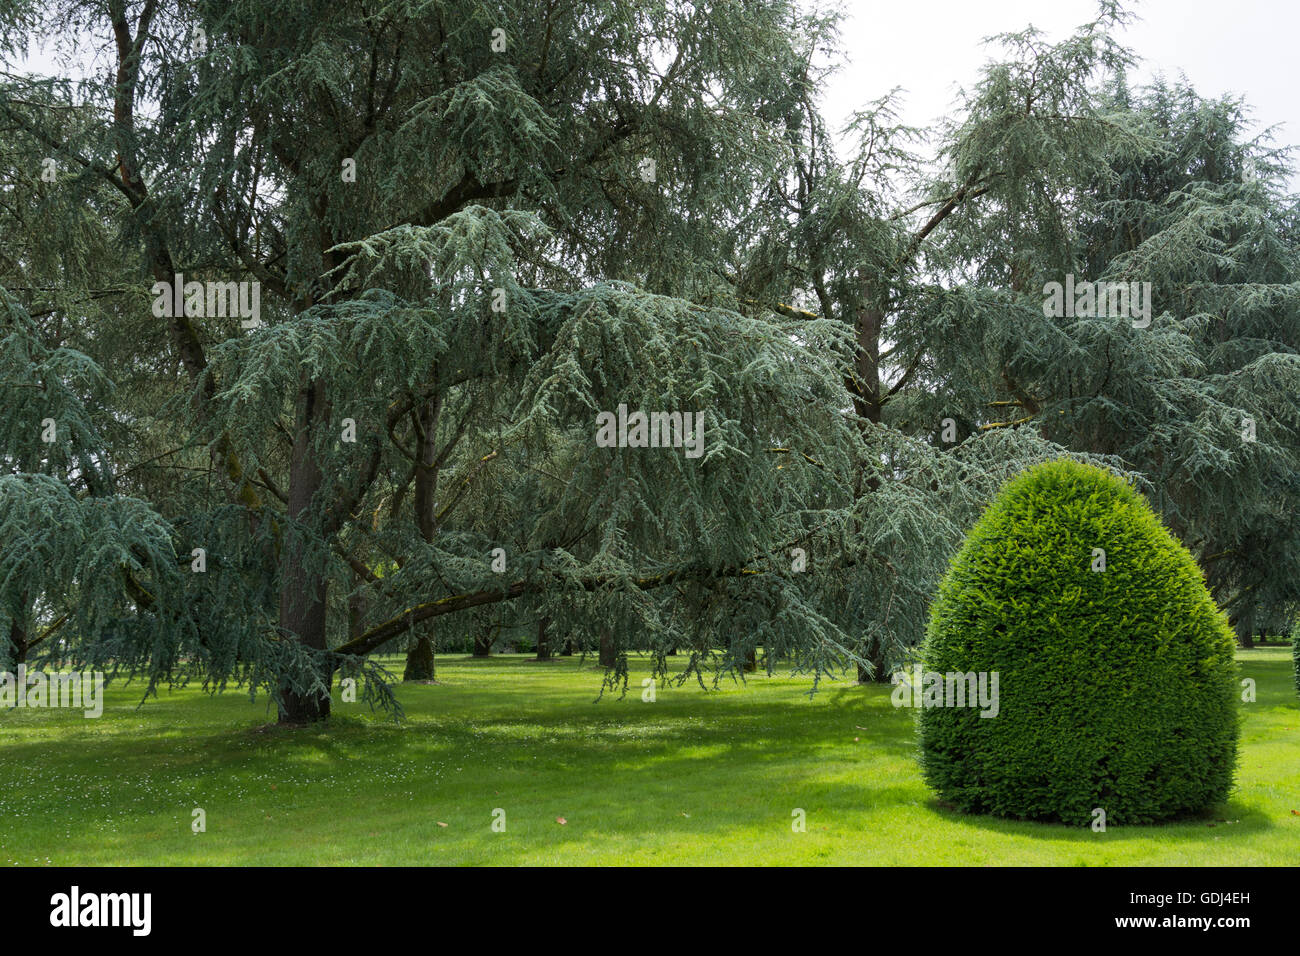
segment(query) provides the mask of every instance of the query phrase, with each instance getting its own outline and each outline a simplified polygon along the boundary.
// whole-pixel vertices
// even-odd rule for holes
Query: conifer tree
[[[203,664],[218,681],[256,660],[268,662],[282,721],[323,718],[337,664],[408,640],[413,627],[459,612],[521,598],[588,635],[611,625],[647,644],[690,636],[698,670],[722,647],[727,667],[737,653],[728,608],[743,607],[819,671],[837,661],[849,640],[810,608],[789,600],[786,548],[835,522],[816,519],[819,476],[781,467],[771,447],[793,447],[831,475],[846,474],[855,451],[841,384],[823,346],[837,331],[767,313],[745,315],[709,301],[717,262],[756,182],[769,178],[782,156],[772,131],[791,94],[772,82],[809,43],[811,24],[788,3],[689,5],[394,4],[378,9],[252,1],[238,4],[63,4],[55,17],[83,16],[113,45],[112,77],[44,91],[39,107],[7,85],[2,106],[28,169],[46,152],[112,192],[119,269],[149,289],[192,281],[257,283],[262,309],[250,324],[160,298],[152,310],[169,337],[169,353],[126,363],[173,362],[185,375],[154,379],[185,453],[210,456],[203,496],[174,497],[177,535],[206,548],[208,590],[245,595],[244,628],[205,628]],[[592,419],[619,406],[700,414],[701,457],[628,448],[591,454]],[[508,554],[504,579],[489,568],[502,526],[464,510],[489,474],[526,551]],[[347,637],[336,583],[365,592],[369,625]],[[564,480],[541,487],[529,476],[580,442],[588,448]],[[65,106],[89,118],[71,132],[55,120]],[[573,524],[582,537],[572,543],[554,531]],[[138,317],[141,295],[119,308]]]

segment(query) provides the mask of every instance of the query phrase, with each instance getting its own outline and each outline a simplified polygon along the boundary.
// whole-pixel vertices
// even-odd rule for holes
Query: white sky
[[[951,111],[959,88],[972,86],[981,65],[996,51],[979,42],[985,37],[1034,25],[1055,42],[1096,17],[1097,5],[1090,0],[843,0],[846,13],[841,42],[849,61],[823,90],[823,105],[836,128],[855,109],[899,86],[903,88],[901,123],[922,128]],[[1143,0],[1126,4],[1138,17],[1119,38],[1141,58],[1140,69],[1129,77],[1136,86],[1159,72],[1174,80],[1182,72],[1201,96],[1209,98],[1231,93],[1245,98],[1256,126],[1252,133],[1276,125],[1273,147],[1300,144],[1300,57],[1295,49],[1300,36],[1300,5],[1293,0],[1234,0],[1227,4],[1198,0]],[[1292,175],[1291,189],[1300,189],[1300,176]]]

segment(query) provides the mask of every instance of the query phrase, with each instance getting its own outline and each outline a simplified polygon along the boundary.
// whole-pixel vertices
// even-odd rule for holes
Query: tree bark
[[[419,441],[419,460],[414,477],[414,505],[416,521],[422,538],[431,544],[435,536],[435,499],[438,479],[436,435],[441,400],[436,396],[423,403],[416,413]],[[431,637],[426,634],[418,637],[408,652],[403,681],[433,681],[436,675],[435,655]]]
[[[613,633],[611,629],[606,629],[600,634],[599,653],[599,665],[606,668],[613,668],[616,664],[617,656]]]
[[[427,635],[420,635],[408,651],[403,678],[403,682],[433,681],[436,673],[434,650],[431,637]]]
[[[9,633],[10,653],[11,660],[14,665],[25,663],[27,659],[28,641],[28,634],[17,615],[11,625]]]
[[[358,589],[351,593],[348,598],[348,631],[350,640],[358,637],[365,631],[363,626],[367,605],[365,592]]]
[[[859,664],[858,669],[858,683],[889,684],[891,676],[887,670],[883,647],[878,642],[867,657],[872,666],[872,673],[868,673],[868,669]]]
[[[881,393],[880,366],[880,340],[886,316],[883,292],[868,281],[866,285],[867,307],[859,310],[855,317],[856,341],[857,346],[852,377],[849,384],[857,414],[872,424],[881,424],[885,397]],[[873,673],[861,665],[857,667],[859,683],[887,683],[890,676],[886,673],[883,648],[877,643],[868,657]],[[875,493],[880,483],[877,475],[871,474],[859,488],[859,493]]]
[[[550,618],[544,618],[539,619],[537,626],[537,645],[536,660],[542,661],[552,659],[549,643],[548,631],[550,623]]]
[[[490,656],[496,633],[494,630],[480,633],[474,635],[472,655],[477,658],[485,658]]]
[[[307,648],[326,650],[326,608],[328,585],[322,562],[308,562],[300,546],[287,546],[283,549],[280,589],[279,624],[282,631],[295,636]],[[301,520],[323,483],[323,476],[312,446],[312,436],[316,427],[326,415],[324,388],[320,382],[308,382],[299,395],[298,420],[293,442],[287,510],[291,519]],[[281,684],[280,724],[310,723],[328,718],[330,711],[329,695],[297,691],[286,681]],[[328,687],[333,673],[320,675]]]

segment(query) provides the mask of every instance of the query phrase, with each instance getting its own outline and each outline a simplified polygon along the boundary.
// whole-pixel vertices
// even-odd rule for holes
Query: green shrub
[[[1009,482],[967,537],[941,585],[932,609],[923,657],[926,672],[998,672],[997,716],[985,717],[971,707],[926,707],[920,713],[921,757],[925,778],[943,800],[964,811],[1083,824],[1094,821],[1093,808],[1104,809],[1107,823],[1151,822],[1205,809],[1225,799],[1233,783],[1237,742],[1235,642],[1225,616],[1214,604],[1197,564],[1130,484],[1096,467],[1060,460],[1033,467]]]

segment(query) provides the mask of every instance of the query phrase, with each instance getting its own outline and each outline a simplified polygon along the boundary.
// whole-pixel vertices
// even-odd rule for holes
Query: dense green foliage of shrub
[[[922,765],[927,780],[943,800],[964,811],[1085,824],[1102,808],[1107,823],[1143,823],[1200,811],[1224,800],[1233,784],[1237,744],[1235,643],[1225,615],[1217,608],[1191,555],[1163,526],[1144,498],[1128,482],[1092,466],[1062,459],[1030,468],[1008,483],[970,533],[948,571],[932,609],[923,658],[926,672],[998,672],[999,699],[996,717],[984,717],[973,707],[926,707],[920,714]]]

